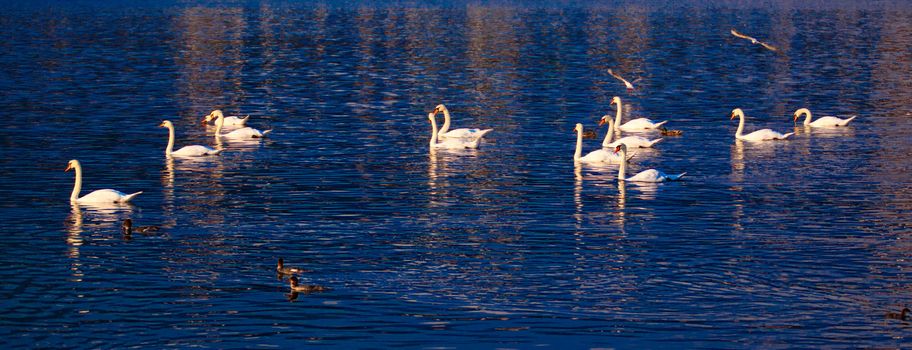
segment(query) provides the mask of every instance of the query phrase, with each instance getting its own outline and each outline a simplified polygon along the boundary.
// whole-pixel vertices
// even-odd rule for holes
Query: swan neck
[[[619,126],[621,125],[622,111],[622,104],[620,100],[618,100],[617,105],[615,121],[614,120],[615,125]]]
[[[170,156],[173,150],[175,135],[174,127],[169,125],[167,128],[168,128],[169,132],[169,138],[168,143],[165,150],[166,156]]]
[[[607,147],[613,140],[613,134],[615,131],[614,126],[614,122],[610,120],[608,120],[609,125],[607,133],[602,143],[603,147]]]
[[[77,163],[74,168],[75,168],[75,181],[73,189],[70,198],[71,203],[77,202],[79,194],[81,190],[82,180],[82,171],[81,166]]]
[[[224,123],[224,118],[221,116],[220,115],[216,121],[216,124],[215,137],[217,141],[220,137],[220,133]]]
[[[740,138],[742,135],[743,130],[745,122],[745,117],[742,113],[738,113],[739,120],[739,124],[736,133],[736,137]]]
[[[432,135],[429,144],[429,146],[433,149],[437,142],[438,136],[438,131],[437,127],[436,122],[434,119],[430,119],[430,122],[432,126]]]
[[[444,134],[448,131],[451,124],[451,117],[449,112],[447,108],[445,106],[443,109],[444,119],[445,119],[443,124],[438,133],[440,134]]]
[[[623,146],[620,151],[621,159],[619,166],[618,175],[618,181],[624,181],[626,178],[625,171],[626,173],[626,166],[627,152],[626,150]]]
[[[574,156],[574,161],[579,161],[581,157],[582,149],[582,139],[583,139],[582,135],[583,131],[581,129],[577,129],[577,138],[575,151]]]
[[[808,109],[807,111],[803,111],[803,112],[806,116],[804,120],[803,125],[809,125],[811,122],[812,116],[810,111]]]

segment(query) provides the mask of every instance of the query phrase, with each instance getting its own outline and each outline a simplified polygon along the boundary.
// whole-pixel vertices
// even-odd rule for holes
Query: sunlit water
[[[0,243],[0,341],[10,346],[145,347],[288,347],[311,343],[342,347],[668,347],[815,347],[827,345],[908,347],[909,323],[883,317],[911,302],[912,166],[912,12],[908,6],[877,4],[740,6],[592,5],[567,6],[366,4],[355,6],[272,3],[146,5],[127,4],[3,4],[0,13],[0,176],[3,239]],[[670,173],[687,171],[686,181],[649,186],[616,184],[616,168],[573,167],[574,123],[593,128],[615,94],[624,98],[631,116],[650,116],[684,132],[635,157],[631,170],[655,167]],[[266,141],[243,144],[223,142],[224,154],[202,161],[165,160],[166,129],[156,127],[165,118],[177,125],[177,145],[215,145],[211,132],[198,122],[214,108],[251,116],[250,126],[275,130]],[[429,153],[427,110],[446,102],[458,126],[494,127],[479,151]],[[68,204],[74,174],[62,171],[71,158],[81,160],[85,175],[83,193],[101,188],[143,192],[130,207],[103,209]],[[732,141],[736,123],[727,117],[735,106],[746,110],[748,131],[767,127],[798,134],[788,141],[757,145]],[[276,257],[311,270],[302,280],[332,289],[287,300],[288,285],[273,273]],[[790,115],[802,106],[822,115],[859,115],[850,127],[828,132],[795,128]],[[124,238],[118,228],[124,219],[163,226],[162,235]],[[728,34],[733,27],[779,46],[783,54],[772,53]],[[609,67],[637,82],[631,93],[606,72]],[[600,140],[586,139],[584,153],[599,148]]]

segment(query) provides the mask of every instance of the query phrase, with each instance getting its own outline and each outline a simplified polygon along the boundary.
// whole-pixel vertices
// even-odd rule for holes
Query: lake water
[[[277,2],[192,3],[89,2],[0,5],[0,151],[0,211],[4,224],[0,252],[0,342],[7,347],[294,347],[309,344],[333,347],[560,348],[910,347],[910,323],[884,317],[912,303],[912,25],[912,5],[778,2],[756,7],[738,2],[531,5],[506,2],[317,4]],[[575,122],[593,129],[614,96],[622,96],[630,116],[649,116],[684,132],[638,154],[629,168],[687,172],[685,181],[648,186],[616,183],[616,168],[574,167]],[[224,154],[202,161],[166,160],[167,131],[156,126],[166,118],[177,126],[177,145],[214,145],[213,133],[198,122],[214,108],[251,116],[250,126],[275,131],[262,143],[224,143]],[[479,150],[429,153],[427,111],[445,102],[457,127],[494,127]],[[62,172],[71,158],[82,161],[85,192],[102,188],[144,192],[129,207],[101,208],[69,205],[74,173]],[[748,131],[763,128],[798,133],[788,141],[760,144],[733,142],[737,123],[727,117],[736,106],[746,110]],[[791,114],[802,106],[822,115],[859,115],[850,127],[829,131],[796,129]],[[331,288],[326,292],[287,296],[289,286],[274,273],[276,258],[310,270],[301,280]],[[124,238],[119,229],[124,218],[162,226],[162,235]],[[732,27],[778,46],[782,53],[773,53],[729,34]],[[636,82],[632,93],[606,71],[610,68]],[[600,140],[586,139],[584,153],[599,148]]]

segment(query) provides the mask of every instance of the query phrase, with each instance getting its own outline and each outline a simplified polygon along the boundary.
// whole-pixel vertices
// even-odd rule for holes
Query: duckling
[[[901,320],[905,321],[907,317],[907,313],[912,312],[909,308],[905,307],[899,312],[901,313],[889,312],[886,314],[886,318],[890,319],[894,319]]]
[[[290,287],[292,292],[302,292],[306,293],[317,292],[323,292],[329,290],[326,287],[318,285],[299,285],[299,282],[296,276],[291,276],[289,279],[290,283]]]
[[[139,226],[133,227],[131,219],[124,219],[122,226],[123,234],[126,236],[130,236],[134,232],[146,235],[148,235],[158,231],[160,227],[156,226]]]
[[[664,127],[660,127],[662,136],[680,136],[684,133],[680,130],[669,130]]]
[[[279,258],[277,264],[276,271],[281,275],[290,275],[308,272],[310,271],[300,268],[292,267],[288,267],[284,266],[283,258]]]
[[[597,138],[597,133],[596,131],[592,129],[587,129],[589,130],[584,130],[583,134],[583,138],[586,139],[593,139]]]

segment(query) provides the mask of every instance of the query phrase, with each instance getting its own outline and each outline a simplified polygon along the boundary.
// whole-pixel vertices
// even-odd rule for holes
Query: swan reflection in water
[[[67,234],[65,240],[67,244],[67,256],[73,260],[71,264],[72,277],[71,281],[76,282],[81,282],[84,275],[81,269],[82,264],[80,261],[80,248],[85,242],[83,236],[86,224],[85,223],[87,217],[93,222],[99,223],[90,226],[101,228],[114,232],[119,232],[118,225],[123,218],[128,218],[132,212],[133,206],[128,204],[117,204],[113,203],[100,205],[96,204],[77,204],[73,203],[71,206],[71,211],[65,222]]]

